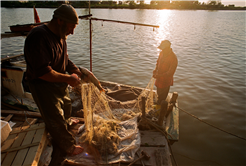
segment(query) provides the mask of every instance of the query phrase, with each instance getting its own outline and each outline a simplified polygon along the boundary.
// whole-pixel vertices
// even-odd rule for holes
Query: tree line
[[[135,2],[136,1],[117,1],[119,2],[111,0],[108,1],[90,1],[90,5],[89,5],[89,1],[1,1],[1,7],[12,8],[31,8],[34,6],[37,8],[56,8],[62,4],[63,3],[68,3],[72,5],[76,8],[87,8],[90,6],[92,8],[111,8],[115,9],[119,8],[121,9],[125,8],[134,9],[176,9],[197,10],[245,10],[246,6],[242,7],[236,7],[233,5],[224,6],[219,0],[215,1],[211,0],[206,3],[201,3],[197,0],[193,1],[172,1],[172,4],[168,1],[151,1],[150,4],[145,4],[143,0]]]

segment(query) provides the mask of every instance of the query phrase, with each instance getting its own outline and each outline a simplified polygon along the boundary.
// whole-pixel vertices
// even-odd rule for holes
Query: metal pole
[[[90,70],[92,73],[92,30],[91,19],[89,19],[90,33]]]
[[[90,29],[89,27],[90,31],[90,70],[92,73],[92,30],[91,17],[89,20],[89,25]],[[90,5],[90,0],[89,1],[89,16],[91,14]]]
[[[147,26],[156,28],[160,28],[158,27],[160,26],[156,25],[145,24],[132,22],[122,21],[114,20],[104,19],[94,18],[90,18],[93,20],[98,21],[102,21],[113,22],[120,23],[129,24],[143,26]]]

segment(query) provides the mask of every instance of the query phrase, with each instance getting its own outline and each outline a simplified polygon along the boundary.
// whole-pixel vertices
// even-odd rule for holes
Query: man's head
[[[55,10],[53,16],[53,18],[56,18],[60,28],[59,29],[59,36],[64,39],[66,39],[69,34],[73,34],[73,32],[76,26],[79,22],[78,20],[78,16],[75,10],[71,5],[67,4],[63,4]]]
[[[78,18],[78,16],[75,10],[71,5],[67,4],[63,4],[57,8],[54,12],[53,17],[62,19],[63,20],[69,23],[77,24],[79,23]]]
[[[163,40],[159,46],[157,47],[162,50],[163,50],[167,48],[170,48],[171,46],[171,42],[168,40]]]

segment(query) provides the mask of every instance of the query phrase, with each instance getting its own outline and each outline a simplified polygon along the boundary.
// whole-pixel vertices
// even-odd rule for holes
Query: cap
[[[67,4],[63,4],[57,8],[54,12],[53,17],[62,19],[63,20],[74,24],[78,24],[79,23],[78,18],[78,16],[75,10],[71,5]]]
[[[166,48],[170,48],[171,44],[172,43],[168,40],[163,40],[159,46],[157,47],[162,50]]]

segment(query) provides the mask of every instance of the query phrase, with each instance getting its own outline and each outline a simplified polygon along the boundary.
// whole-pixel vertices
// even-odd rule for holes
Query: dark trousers
[[[162,104],[160,103],[164,100],[165,101],[167,97],[169,92],[170,86],[163,88],[158,88],[157,86],[157,91],[158,99],[157,103],[160,104]]]
[[[69,92],[66,83],[52,83],[40,80],[36,80],[32,81],[29,81],[29,87],[32,94],[33,98],[37,105],[44,121],[46,126],[47,131],[50,133],[53,142],[55,142],[55,148],[59,148],[63,153],[69,153],[75,144],[75,140],[71,133],[68,130],[68,123],[70,122],[71,110],[72,110],[70,97],[69,96]]]

